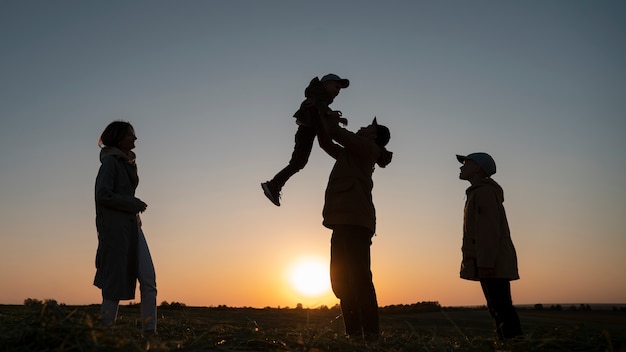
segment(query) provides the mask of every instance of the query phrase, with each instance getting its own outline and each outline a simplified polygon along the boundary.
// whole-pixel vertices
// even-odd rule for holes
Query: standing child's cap
[[[496,173],[496,165],[494,160],[489,154],[481,152],[476,152],[478,153],[473,153],[466,156],[456,155],[457,160],[462,163],[466,160],[471,160],[477,163],[482,170],[483,170],[487,177],[489,177]]]
[[[331,73],[327,74],[328,75],[323,76],[320,82],[332,81],[336,81],[340,82],[341,86],[341,88],[347,88],[349,85],[349,80],[340,78],[339,76]]]

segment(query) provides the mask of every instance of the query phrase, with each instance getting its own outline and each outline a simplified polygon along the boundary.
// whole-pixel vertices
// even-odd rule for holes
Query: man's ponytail
[[[384,168],[391,162],[393,154],[393,152],[389,151],[384,147],[381,147],[381,152],[377,161],[376,162],[377,165],[383,168]]]

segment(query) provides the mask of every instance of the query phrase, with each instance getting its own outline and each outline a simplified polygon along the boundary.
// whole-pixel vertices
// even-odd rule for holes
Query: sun
[[[290,267],[288,274],[290,284],[293,289],[302,295],[309,297],[316,297],[327,293],[330,288],[330,284],[328,264],[322,258],[312,256],[298,258]]]

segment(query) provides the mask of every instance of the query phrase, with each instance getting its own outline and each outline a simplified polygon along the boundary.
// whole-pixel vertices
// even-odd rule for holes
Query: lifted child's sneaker
[[[271,181],[268,181],[261,184],[263,190],[265,195],[271,202],[277,206],[280,206],[280,189],[274,185]]]

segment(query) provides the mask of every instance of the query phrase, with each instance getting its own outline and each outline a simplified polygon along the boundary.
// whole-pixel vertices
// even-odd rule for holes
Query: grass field
[[[68,306],[52,304],[28,306],[0,305],[0,351],[146,351],[309,351],[313,352],[332,351],[601,351],[626,351],[626,310],[559,311],[524,309],[519,310],[525,336],[514,341],[496,342],[492,320],[485,309],[426,309],[422,311],[380,308],[381,337],[377,342],[354,341],[344,338],[340,312],[337,308],[321,309],[235,308],[221,307],[211,308],[193,307],[159,308],[158,338],[144,339],[140,333],[139,310],[138,306],[121,306],[116,326],[107,328],[96,325],[99,306]]]

